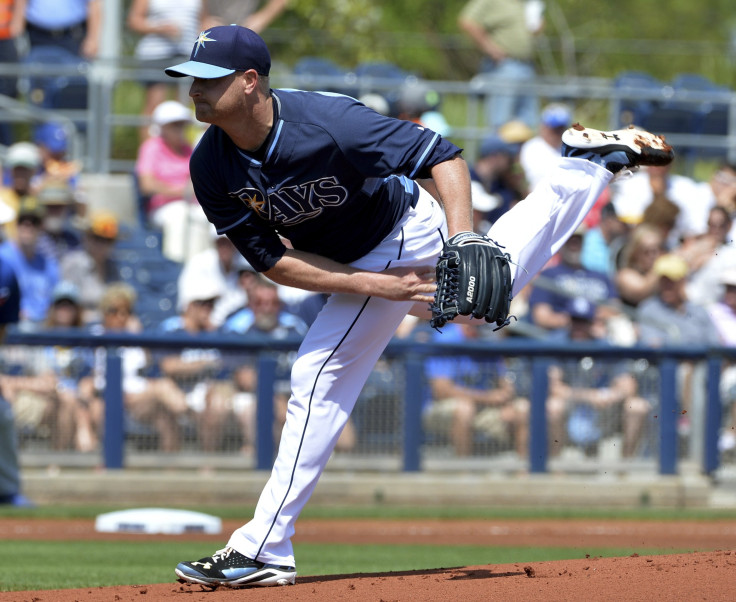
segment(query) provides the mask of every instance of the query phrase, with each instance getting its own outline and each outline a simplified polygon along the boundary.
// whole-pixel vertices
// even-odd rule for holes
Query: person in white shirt
[[[524,171],[528,184],[529,190],[532,191],[543,178],[559,163],[562,144],[562,134],[572,123],[572,112],[565,104],[553,103],[544,108],[541,115],[538,135],[530,139],[522,145],[520,153],[520,163]]]

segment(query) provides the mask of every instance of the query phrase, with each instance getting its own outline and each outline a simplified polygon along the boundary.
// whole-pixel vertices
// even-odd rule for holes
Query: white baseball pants
[[[292,393],[277,455],[271,475],[259,499],[253,519],[231,535],[228,545],[246,556],[266,563],[294,566],[292,539],[296,519],[312,493],[367,378],[401,321],[413,306],[413,302],[397,302],[379,298],[333,293],[305,337],[292,370],[291,381]],[[612,177],[607,170],[581,159],[562,159],[559,166],[551,172],[547,181],[500,219],[488,234],[507,249],[516,264],[514,293],[518,292],[558,249],[577,227]],[[430,266],[435,264],[446,235],[446,222],[439,204],[423,191],[416,207],[409,210],[393,232],[373,251],[352,265],[375,272],[398,266]]]

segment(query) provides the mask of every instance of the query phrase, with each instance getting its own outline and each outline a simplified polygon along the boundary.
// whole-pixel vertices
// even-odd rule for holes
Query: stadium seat
[[[47,67],[55,65],[65,69],[63,74],[50,76],[34,75],[27,80],[28,96],[32,103],[48,109],[88,109],[88,84],[84,73],[87,68],[87,63],[75,55],[61,48],[41,46],[31,49],[22,62],[26,65],[34,65]],[[75,68],[79,75],[67,74],[68,68]],[[76,124],[81,130],[86,126],[86,119]]]
[[[355,91],[353,84],[354,76],[346,69],[326,58],[309,56],[301,58],[294,66],[293,73],[301,78],[300,87],[308,89],[316,89],[350,95],[354,95]]]
[[[374,61],[360,63],[356,66],[355,71],[356,76],[360,78],[365,78],[388,79],[402,81],[411,76],[412,74],[394,64],[388,62]]]
[[[657,79],[646,73],[637,71],[628,71],[619,74],[613,81],[613,86],[615,90],[632,96],[633,98],[621,98],[619,105],[617,119],[619,126],[624,127],[632,124],[640,125],[647,116],[655,109],[659,102],[659,98],[635,98],[635,96],[644,93],[660,96],[663,92],[665,85]]]

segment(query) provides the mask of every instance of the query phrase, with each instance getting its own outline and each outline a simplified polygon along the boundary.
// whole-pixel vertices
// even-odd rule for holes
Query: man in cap
[[[8,240],[0,245],[0,255],[14,271],[18,279],[22,295],[21,304],[21,325],[31,329],[40,327],[46,317],[51,301],[51,293],[59,278],[59,266],[54,258],[41,252],[39,244],[45,210],[36,197],[27,196],[20,201],[17,217],[17,235],[15,240]]]
[[[476,176],[486,192],[498,199],[494,207],[490,208],[487,218],[491,224],[510,209],[516,203],[526,196],[526,189],[521,188],[516,173],[520,168],[518,161],[520,145],[509,142],[499,134],[491,134],[482,140],[479,149],[479,154],[471,170],[471,176]]]
[[[426,318],[436,287],[434,269],[445,240],[456,235],[473,236],[469,171],[459,148],[431,130],[408,121],[381,116],[348,96],[269,88],[270,54],[263,40],[253,31],[233,25],[204,30],[196,40],[189,61],[165,70],[171,76],[193,76],[190,92],[197,119],[210,124],[192,156],[190,167],[196,198],[219,233],[227,235],[255,269],[277,283],[331,295],[307,333],[292,369],[289,408],[273,470],[251,521],[234,532],[225,548],[199,561],[178,563],[177,577],[191,583],[237,587],[294,583],[296,575],[291,538],[296,520],[312,492],[351,413],[361,389],[396,328],[410,310]],[[619,169],[652,161],[671,161],[671,150],[660,137],[618,131],[615,145],[607,141],[613,135],[582,127],[566,132],[565,156],[546,187],[504,215],[488,233],[511,253],[515,294],[574,230],[604,187]],[[438,197],[433,197],[416,182],[431,178]]]
[[[81,247],[66,253],[60,261],[61,276],[65,280],[75,284],[80,292],[80,303],[83,309],[83,319],[86,324],[100,320],[100,302],[108,285],[119,280],[119,269],[113,254],[114,247],[119,233],[119,220],[113,213],[105,211],[95,211],[83,223],[83,235]]]
[[[73,221],[75,214],[75,193],[68,184],[62,181],[52,181],[44,184],[37,194],[38,201],[45,207],[45,214],[42,225],[43,231],[39,245],[42,251],[48,255],[53,256],[58,262],[67,252],[81,248],[81,237],[78,228],[73,225]]]
[[[572,443],[588,454],[595,452],[601,438],[622,432],[622,457],[633,457],[637,451],[651,406],[649,402],[638,393],[638,385],[630,362],[612,362],[588,358],[576,357],[554,362],[549,369],[549,383],[546,409],[549,425],[550,452],[557,455],[567,443]],[[560,339],[564,343],[572,342],[592,344],[602,344],[606,341],[596,334],[596,306],[584,297],[572,297],[567,300],[565,312],[569,317],[568,325]]]
[[[564,331],[569,327],[571,318],[567,311],[570,299],[578,297],[586,299],[598,308],[599,316],[603,321],[621,312],[615,306],[617,297],[614,283],[610,277],[603,273],[587,269],[582,264],[582,249],[586,228],[582,223],[562,246],[559,253],[559,263],[543,270],[533,284],[529,300],[531,317],[536,325],[550,332]]]
[[[719,339],[713,323],[706,309],[702,306],[688,301],[686,293],[686,285],[690,270],[687,261],[676,253],[662,255],[656,260],[652,271],[659,276],[659,287],[657,293],[640,304],[637,311],[637,321],[640,326],[640,341],[649,346],[680,345],[719,344]]]
[[[530,139],[521,146],[520,155],[520,162],[528,183],[529,190],[534,190],[550,171],[557,165],[562,145],[562,134],[572,125],[572,113],[569,107],[561,103],[553,103],[546,106],[542,111],[540,119],[538,135]]]
[[[81,166],[79,162],[68,159],[69,143],[69,135],[65,127],[59,123],[53,122],[45,122],[36,128],[34,140],[40,152],[42,169],[40,176],[43,185],[48,181],[58,181],[66,183],[73,188],[77,187]]]

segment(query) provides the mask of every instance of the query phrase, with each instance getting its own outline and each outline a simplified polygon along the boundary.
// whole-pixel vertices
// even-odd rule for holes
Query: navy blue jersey
[[[274,89],[274,126],[260,152],[250,153],[238,148],[218,126],[209,127],[192,155],[190,168],[195,194],[205,213],[220,234],[227,234],[253,267],[259,271],[271,269],[286,250],[278,235],[289,240],[295,249],[314,253],[342,263],[350,263],[365,255],[390,233],[408,208],[416,203],[419,191],[413,178],[428,177],[431,166],[454,157],[461,150],[432,131],[411,122],[382,116],[350,97],[335,94]]]

